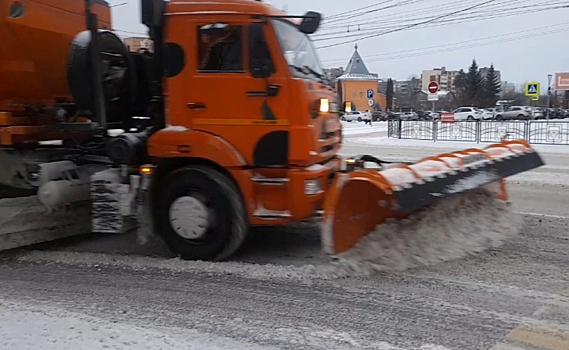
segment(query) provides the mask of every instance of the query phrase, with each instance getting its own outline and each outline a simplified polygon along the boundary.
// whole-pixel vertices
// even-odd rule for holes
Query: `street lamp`
[[[547,106],[547,119],[549,119],[550,107],[551,88],[551,86],[552,74],[548,74],[548,89]]]

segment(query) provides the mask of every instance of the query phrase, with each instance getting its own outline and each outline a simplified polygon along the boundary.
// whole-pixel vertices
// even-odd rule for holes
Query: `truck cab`
[[[196,248],[196,243],[218,236],[235,236],[225,224],[240,221],[247,225],[278,225],[309,218],[321,209],[329,180],[340,167],[341,128],[335,91],[326,79],[316,51],[307,34],[314,32],[320,19],[319,14],[309,13],[305,16],[290,17],[262,2],[245,0],[196,1],[190,2],[173,0],[164,5],[159,27],[162,34],[164,117],[165,127],[149,136],[147,149],[154,168],[151,193],[151,211],[157,231],[165,237],[167,243],[189,258],[210,258],[223,250],[219,246],[208,253]],[[216,204],[211,192],[218,186],[225,188],[221,201]],[[195,217],[206,217],[201,224],[196,224]],[[228,212],[243,214],[241,219]],[[147,7],[146,13],[157,13]]]

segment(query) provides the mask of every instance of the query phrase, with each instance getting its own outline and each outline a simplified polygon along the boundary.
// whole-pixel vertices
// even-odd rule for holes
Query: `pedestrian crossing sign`
[[[536,82],[532,83],[527,83],[526,86],[526,96],[529,97],[536,97],[540,95],[540,83],[534,83]]]

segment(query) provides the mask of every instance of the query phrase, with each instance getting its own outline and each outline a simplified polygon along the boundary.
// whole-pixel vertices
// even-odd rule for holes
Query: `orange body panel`
[[[255,78],[249,70],[248,37],[249,25],[259,21],[252,16],[281,15],[285,14],[264,3],[255,1],[172,1],[166,4],[164,35],[164,43],[176,43],[184,52],[184,66],[178,74],[164,79],[164,91],[166,98],[166,129],[151,136],[148,142],[150,155],[159,158],[185,157],[207,159],[227,169],[238,184],[247,205],[250,223],[254,225],[273,225],[302,220],[312,216],[316,210],[322,208],[329,175],[340,168],[340,160],[336,156],[341,144],[341,127],[337,113],[323,113],[313,116],[312,111],[315,101],[325,97],[333,104],[337,98],[334,89],[317,82],[295,77],[290,71],[271,21],[263,25],[263,33],[276,71],[268,78]],[[240,28],[243,45],[243,71],[206,73],[199,70],[199,53],[202,43],[198,28],[218,23]],[[286,160],[277,165],[265,165],[260,159],[260,152],[266,157],[285,151]],[[316,194],[305,194],[305,180],[320,180],[321,191]],[[262,95],[269,85],[279,87],[277,96]],[[286,141],[268,138],[273,134],[286,135]],[[277,179],[278,184],[265,182],[263,178]],[[188,108],[199,104],[200,108]],[[178,132],[172,130],[188,130]]]
[[[24,9],[20,16],[14,18],[10,17],[10,6],[16,1],[12,0],[0,0],[0,37],[2,41],[0,48],[0,110],[18,111],[18,105],[32,105],[49,106],[56,99],[64,99],[71,100],[66,77],[69,48],[74,37],[80,32],[86,29],[85,16],[85,0],[20,0]],[[111,28],[110,9],[105,5],[95,2],[92,11],[99,16],[99,22],[102,28]]]

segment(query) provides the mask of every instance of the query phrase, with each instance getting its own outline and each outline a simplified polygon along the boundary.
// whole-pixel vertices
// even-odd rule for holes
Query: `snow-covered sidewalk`
[[[383,146],[415,147],[422,148],[435,148],[445,150],[457,150],[471,148],[479,148],[483,149],[493,143],[458,142],[452,141],[439,141],[435,142],[428,140],[417,140],[390,138],[386,136],[379,136],[373,135],[369,130],[366,134],[364,130],[356,129],[359,133],[351,135],[358,135],[358,137],[350,138],[344,142],[352,144]],[[557,145],[543,145],[533,145],[531,146],[539,152],[548,153],[569,154],[569,146]]]
[[[371,126],[362,122],[353,122],[341,122],[343,130],[342,129],[343,135],[349,136],[354,135],[360,135],[380,133],[383,132],[383,133],[387,132],[388,128],[388,122],[385,121],[381,122],[373,122]]]

